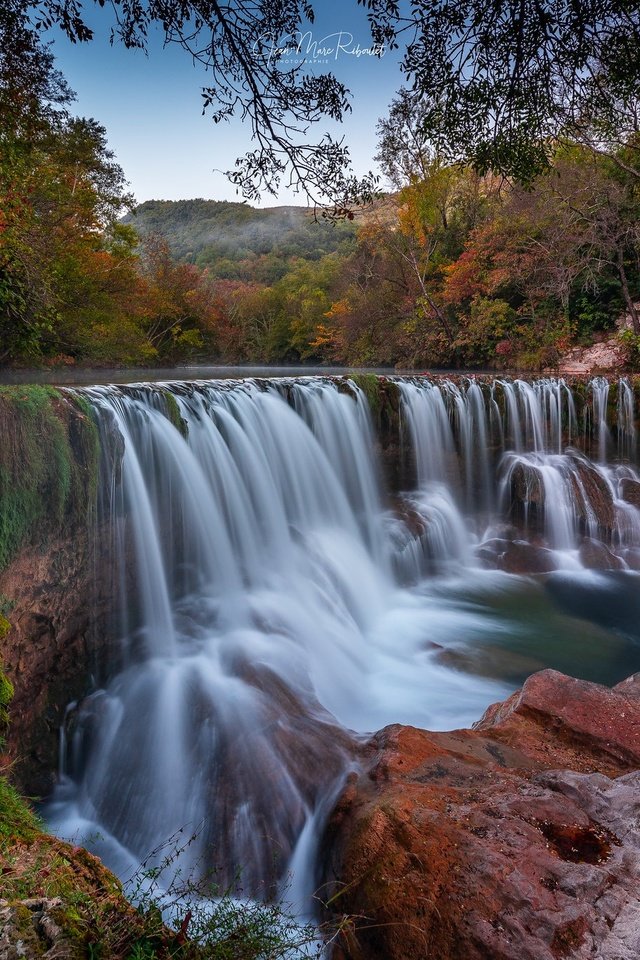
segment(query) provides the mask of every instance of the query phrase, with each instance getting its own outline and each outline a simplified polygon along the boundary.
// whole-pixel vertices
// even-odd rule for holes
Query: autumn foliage
[[[627,314],[631,347],[640,345],[640,321],[635,303],[640,294],[640,140],[630,133],[612,147],[566,140],[550,145],[551,168],[525,187],[439,158],[427,142],[409,97],[400,97],[388,120],[381,123],[379,163],[396,192],[347,223],[330,225],[295,216],[287,207],[268,215],[243,205],[193,201],[144,204],[136,218],[121,218],[133,205],[123,172],[109,148],[105,129],[96,121],[72,115],[72,96],[50,53],[25,21],[19,1],[9,0],[0,11],[0,320],[0,364],[161,364],[182,362],[309,363],[419,368],[448,367],[552,368],[565,348],[614,331],[617,319]]]

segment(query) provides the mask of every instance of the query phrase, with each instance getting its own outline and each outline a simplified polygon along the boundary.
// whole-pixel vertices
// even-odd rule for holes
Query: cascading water
[[[204,382],[85,389],[103,435],[123,442],[122,476],[103,478],[104,525],[116,545],[122,659],[111,679],[72,712],[63,753],[65,776],[46,813],[54,830],[92,845],[122,875],[183,828],[196,836],[178,857],[182,873],[219,871],[218,878],[256,896],[271,894],[292,870],[298,902],[313,893],[315,847],[324,816],[347,770],[356,762],[362,734],[395,721],[440,729],[469,723],[531,670],[550,663],[569,670],[577,639],[549,646],[576,626],[565,606],[550,611],[545,585],[510,570],[526,546],[544,553],[545,569],[584,571],[585,543],[601,545],[600,566],[637,567],[640,554],[640,513],[628,493],[640,480],[632,462],[601,463],[611,442],[602,385],[592,386],[591,423],[597,428],[585,452],[565,448],[582,439],[572,391],[561,381],[430,382],[424,379],[394,380],[416,486],[386,502],[366,397],[353,383],[303,377],[297,380]],[[595,619],[575,635],[594,650],[606,647],[617,660],[605,669],[627,673],[634,639],[612,633]],[[635,452],[633,393],[624,380],[618,389],[617,437],[623,458]]]

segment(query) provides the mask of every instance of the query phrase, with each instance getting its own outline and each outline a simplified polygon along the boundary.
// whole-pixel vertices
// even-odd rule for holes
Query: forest
[[[615,331],[618,319],[628,317],[623,337],[632,366],[639,355],[640,322],[635,301],[640,297],[640,187],[636,159],[640,136],[632,130],[606,147],[574,132],[548,143],[549,165],[526,180],[443,158],[424,137],[420,114],[405,91],[398,95],[387,118],[378,122],[380,191],[372,203],[344,210],[342,219],[327,222],[320,209],[291,208],[256,209],[248,205],[199,200],[149,202],[137,207],[127,191],[126,175],[108,147],[107,133],[97,120],[73,116],[73,93],[57,69],[51,52],[10,6],[3,11],[0,33],[13,39],[0,65],[0,365],[153,365],[186,362],[334,364],[407,368],[491,368],[536,370],[553,367],[566,348]]]

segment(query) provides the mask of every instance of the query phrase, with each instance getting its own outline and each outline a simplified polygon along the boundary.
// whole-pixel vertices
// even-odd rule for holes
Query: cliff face
[[[7,747],[14,782],[29,795],[43,796],[49,792],[56,767],[58,732],[67,702],[87,691],[89,676],[100,667],[95,644],[109,610],[108,542],[100,536],[97,502],[100,445],[88,405],[49,387],[0,388],[0,424],[2,435],[0,450],[0,611],[3,627],[0,631],[0,665],[15,688]]]
[[[100,676],[107,651],[101,642],[101,626],[109,616],[109,598],[102,589],[105,556],[95,557],[86,531],[79,530],[46,546],[24,548],[0,576],[0,594],[11,602],[7,617],[11,626],[0,646],[0,656],[14,689],[7,743],[8,758],[12,763],[12,780],[28,796],[44,797],[50,792],[57,765],[59,735],[66,704],[88,692],[91,676]]]
[[[323,895],[334,907],[358,918],[335,955],[343,960],[409,960],[430,956],[445,960],[557,960],[564,957],[636,960],[640,953],[640,834],[637,827],[640,772],[640,676],[632,677],[612,690],[547,671],[534,675],[508,700],[489,709],[475,729],[435,734],[409,727],[391,726],[371,740],[362,774],[351,779],[330,820],[324,842],[326,856]]]

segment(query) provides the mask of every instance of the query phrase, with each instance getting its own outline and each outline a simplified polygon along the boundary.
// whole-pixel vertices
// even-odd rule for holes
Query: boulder
[[[620,494],[622,499],[627,502],[640,509],[640,482],[631,478],[625,477],[620,482]]]
[[[0,661],[16,692],[11,704],[11,721],[7,737],[7,754],[12,763],[12,780],[26,795],[42,797],[49,795],[54,782],[59,748],[59,733],[69,701],[81,697],[90,689],[92,672],[103,672],[107,658],[118,663],[119,651],[116,640],[108,642],[106,625],[113,607],[110,572],[113,568],[109,551],[111,539],[98,530],[98,548],[92,549],[87,531],[75,531],[72,536],[53,538],[46,547],[25,547],[0,574],[0,599],[8,601],[6,619],[10,628],[0,639]]]
[[[606,479],[591,463],[580,457],[573,457],[573,469],[570,475],[573,491],[573,497],[574,509],[581,525],[585,531],[589,531],[589,527],[594,517],[597,523],[599,537],[610,537],[616,525],[616,517],[612,490]]]
[[[520,540],[516,540],[507,544],[505,550],[499,554],[496,560],[496,567],[510,573],[523,575],[547,573],[557,568],[557,560],[553,552],[539,545]]]
[[[603,570],[616,570],[625,568],[622,560],[618,557],[602,542],[591,538],[585,538],[580,547],[580,559],[583,566],[588,569]]]
[[[545,491],[541,474],[534,464],[530,464],[524,461],[518,461],[510,472],[510,487],[512,503],[540,506],[544,504]]]
[[[333,908],[358,918],[347,927],[334,955],[343,960],[410,960],[427,957],[449,960],[552,960],[564,957],[636,960],[640,953],[640,827],[640,676],[632,677],[612,690],[547,670],[532,676],[510,699],[489,709],[474,729],[435,734],[400,725],[386,728],[370,741],[361,773],[351,776],[326,828],[323,895]]]

